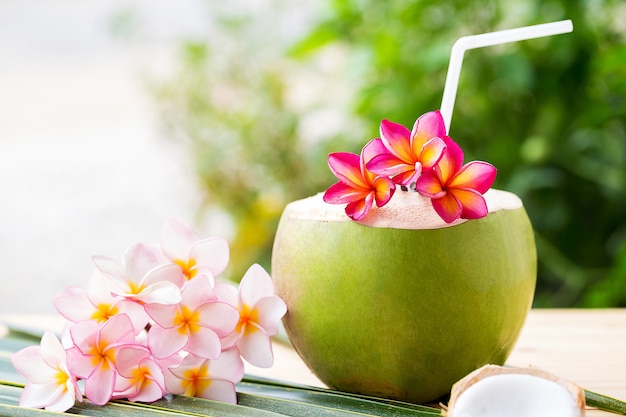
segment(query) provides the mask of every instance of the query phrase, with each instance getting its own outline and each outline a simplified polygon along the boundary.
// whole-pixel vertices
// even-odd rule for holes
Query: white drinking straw
[[[457,40],[452,47],[451,56],[440,109],[447,129],[448,134],[449,134],[452,115],[464,54],[466,50],[506,43],[566,33],[573,31],[573,25],[571,20],[564,20],[555,22],[475,35],[462,37]]]

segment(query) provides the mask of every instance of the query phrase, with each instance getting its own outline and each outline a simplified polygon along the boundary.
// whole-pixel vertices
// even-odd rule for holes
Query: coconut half
[[[576,385],[537,368],[509,368],[492,365],[487,365],[471,373],[459,381],[453,386],[447,410],[443,414],[447,417],[498,417],[502,416],[513,417],[581,417],[585,415],[585,399],[584,390]]]

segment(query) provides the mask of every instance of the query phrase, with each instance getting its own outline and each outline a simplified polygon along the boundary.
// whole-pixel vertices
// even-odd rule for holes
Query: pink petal
[[[287,308],[285,303],[279,296],[270,296],[262,299],[256,304],[255,308],[257,312],[257,320],[259,324],[270,337],[278,333],[278,326],[282,317],[286,314]]]
[[[156,283],[163,282],[170,282],[179,288],[182,287],[187,280],[185,276],[177,265],[170,263],[163,265],[159,265],[151,270],[143,277],[142,282],[143,286],[149,286]]]
[[[446,150],[437,164],[436,168],[439,172],[440,178],[443,184],[447,184],[456,173],[460,170],[463,164],[464,155],[462,150],[458,144],[449,138],[443,138],[446,145]]]
[[[365,198],[348,204],[345,209],[347,215],[354,220],[359,220],[363,218],[367,214],[371,208],[373,204],[374,198],[374,192],[369,192]]]
[[[20,395],[19,405],[23,407],[36,408],[43,408],[56,398],[59,394],[59,390],[62,389],[58,384],[52,382],[45,384],[27,384]]]
[[[205,327],[200,327],[192,333],[190,335],[188,342],[185,347],[185,350],[197,356],[209,359],[215,359],[219,357],[221,352],[221,344],[220,339],[214,331]]]
[[[106,276],[111,279],[119,285],[119,280],[125,281],[125,271],[113,260],[109,258],[100,256],[93,256],[92,260],[97,268]]]
[[[115,382],[115,370],[108,366],[102,366],[96,369],[89,378],[85,380],[85,395],[90,401],[97,405],[104,405],[110,400],[113,393]]]
[[[159,326],[152,326],[148,334],[148,344],[154,356],[158,358],[166,358],[182,350],[188,342],[189,338],[187,333],[182,333],[176,328],[167,329]]]
[[[419,177],[421,173],[421,165],[416,164],[412,169],[399,174],[393,177],[392,179],[395,184],[406,186],[416,181]]]
[[[390,153],[386,153],[384,154],[380,154],[370,160],[366,167],[370,171],[376,174],[388,176],[395,176],[406,172],[415,170],[415,164],[413,163],[409,164],[398,158]]]
[[[328,156],[328,164],[332,172],[340,181],[353,188],[369,188],[369,185],[364,181],[360,167],[360,156],[352,153],[342,152],[338,152],[332,153]]]
[[[264,268],[258,264],[252,264],[244,275],[240,282],[239,291],[241,303],[246,305],[253,306],[262,298],[274,295],[274,289],[273,282],[270,276]]]
[[[73,344],[78,348],[79,352],[84,353],[88,353],[92,346],[96,345],[97,341],[97,337],[100,326],[96,321],[91,320],[85,321],[78,322],[72,325],[69,330]]]
[[[237,383],[243,378],[244,372],[244,365],[238,352],[237,349],[227,349],[229,350],[224,350],[218,359],[210,361],[209,371],[211,379],[230,381],[230,382]]]
[[[178,218],[170,217],[164,222],[161,232],[161,247],[166,256],[171,259],[187,259],[189,255],[189,250],[194,244],[200,240],[196,232],[187,224]]]
[[[161,281],[162,282],[157,282],[143,289],[139,294],[133,295],[130,297],[133,299],[146,304],[150,304],[155,303],[169,305],[176,304],[181,301],[180,288],[171,282]]]
[[[273,355],[270,337],[261,329],[250,324],[246,328],[245,334],[239,341],[237,345],[242,357],[251,364],[255,366],[264,368],[271,367],[273,363]]]
[[[223,272],[229,263],[229,247],[227,241],[221,238],[209,238],[196,243],[191,247],[190,258],[195,259],[197,265],[208,267],[214,276],[216,276]]]
[[[56,395],[52,396],[54,397],[45,407],[46,411],[60,412],[64,412],[74,406],[77,398],[82,402],[82,394],[72,387],[72,389],[66,389],[59,386]]]
[[[442,139],[438,138],[433,138],[425,143],[421,150],[419,159],[421,163],[424,170],[430,169],[438,163],[446,150],[446,145]]]
[[[43,335],[40,342],[41,350],[41,356],[48,365],[53,368],[58,368],[66,362],[66,352],[61,343],[51,331],[46,331]]]
[[[150,352],[147,347],[140,345],[122,347],[118,352],[116,358],[116,366],[120,375],[126,378],[131,378],[133,369],[137,368],[137,367],[142,360],[150,356]]]
[[[41,350],[40,346],[29,346],[15,353],[11,357],[12,363],[16,370],[28,381],[37,384],[46,384],[55,379],[56,370],[52,368],[46,363],[41,354]]]
[[[155,303],[156,304],[146,304],[145,309],[149,316],[161,327],[167,328],[171,328],[175,327],[174,319],[180,309],[180,305],[167,305]]]
[[[452,194],[448,192],[446,195],[440,198],[431,200],[434,209],[445,222],[450,223],[454,221],[459,218],[462,212],[462,207],[459,201]]]
[[[375,193],[375,201],[377,206],[380,207],[384,206],[391,198],[395,192],[396,188],[396,184],[390,179],[386,177],[379,177],[374,181]]]
[[[141,402],[148,403],[156,401],[162,398],[165,394],[165,383],[162,384],[150,379],[145,380],[137,394],[133,396],[129,396],[128,400],[132,402]]]
[[[217,333],[219,337],[224,337],[234,330],[239,320],[239,313],[235,307],[224,302],[218,301],[212,301],[201,305],[196,311],[200,316],[199,325],[210,328]]]
[[[445,124],[441,114],[438,110],[430,112],[424,114],[417,119],[413,127],[411,134],[411,145],[415,155],[419,155],[424,144],[434,137],[441,138],[446,136]]]
[[[90,319],[94,311],[96,310],[94,305],[88,300],[86,289],[75,287],[67,287],[54,297],[53,304],[55,308],[63,317],[72,322],[76,322]]]
[[[323,199],[326,202],[330,204],[347,204],[364,198],[370,191],[369,189],[355,188],[340,181],[328,188],[324,194]]]
[[[232,284],[223,282],[216,283],[213,291],[219,300],[227,303],[234,306],[238,304],[238,290],[236,286]]]
[[[445,195],[446,191],[444,190],[440,179],[436,171],[430,170],[425,172],[417,179],[416,184],[416,190],[421,194],[427,197],[436,199],[441,198]]]
[[[411,132],[403,125],[385,120],[383,120],[380,125],[380,133],[382,142],[388,151],[399,159],[408,164],[413,164],[415,155],[412,150],[410,144],[410,136]]]
[[[99,342],[109,344],[130,344],[135,343],[135,330],[129,317],[125,314],[119,314],[112,317],[105,322],[100,329],[99,334]]]
[[[488,214],[488,210],[485,199],[483,197],[479,192],[471,189],[451,189],[449,192],[453,194],[457,200],[461,203],[463,210],[461,214],[461,218],[468,219],[478,219],[484,217]]]
[[[77,347],[68,349],[67,354],[67,365],[72,374],[79,378],[89,378],[95,369],[94,361],[94,357],[90,355],[83,354]]]
[[[126,276],[128,280],[138,284],[142,281],[145,275],[151,270],[164,263],[163,255],[155,248],[142,244],[137,244],[130,247],[124,255],[124,263],[126,270]]]
[[[201,305],[207,302],[216,300],[217,298],[213,292],[213,282],[207,275],[199,275],[188,281],[184,286],[181,293],[182,299],[181,303],[191,310],[196,310]]]
[[[464,189],[473,189],[483,194],[490,188],[495,180],[497,172],[496,168],[492,165],[488,163],[480,161],[474,161],[465,165],[449,183],[449,187]]]
[[[207,399],[233,404],[237,404],[235,385],[227,381],[213,381],[206,388],[198,392],[197,396]]]

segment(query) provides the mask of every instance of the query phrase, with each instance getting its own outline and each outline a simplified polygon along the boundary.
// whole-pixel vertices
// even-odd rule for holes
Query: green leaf
[[[626,415],[626,402],[621,401],[611,397],[600,394],[590,391],[585,390],[585,398],[587,406],[591,406],[604,411],[610,412],[615,414]]]

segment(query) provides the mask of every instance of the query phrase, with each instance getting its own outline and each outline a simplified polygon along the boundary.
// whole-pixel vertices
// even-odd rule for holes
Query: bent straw
[[[466,50],[506,43],[572,32],[573,30],[573,25],[571,20],[564,20],[555,22],[499,31],[475,35],[461,37],[453,44],[440,110],[443,117],[448,134],[449,134],[452,115],[464,54]]]

